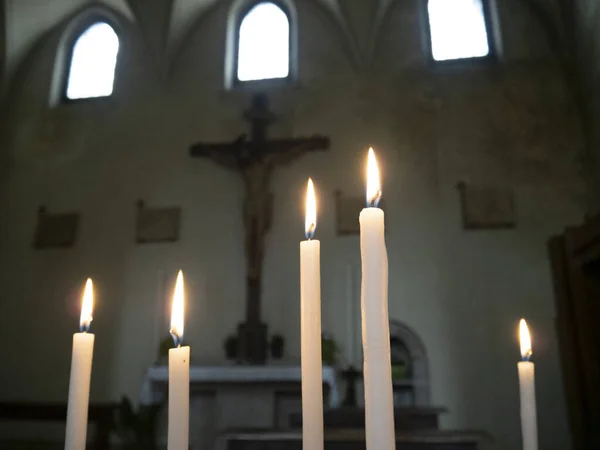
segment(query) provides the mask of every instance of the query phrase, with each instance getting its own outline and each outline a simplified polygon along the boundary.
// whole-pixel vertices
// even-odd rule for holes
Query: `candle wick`
[[[382,191],[380,188],[373,197],[368,199],[367,203],[367,207],[370,208],[377,208],[379,205],[382,195]]]
[[[182,337],[177,334],[172,328],[170,331],[170,333],[174,341],[174,345],[176,348],[180,348],[181,346],[182,341]]]
[[[313,221],[306,230],[305,235],[308,241],[310,241],[314,236],[316,225]]]

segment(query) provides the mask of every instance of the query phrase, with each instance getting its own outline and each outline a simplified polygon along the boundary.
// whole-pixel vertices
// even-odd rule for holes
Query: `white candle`
[[[535,385],[534,364],[529,359],[532,354],[531,340],[527,324],[525,320],[521,318],[520,325],[520,340],[521,352],[523,360],[518,363],[518,369],[520,389],[520,408],[523,446],[523,450],[538,450],[537,435],[536,402],[535,395]]]
[[[323,428],[322,358],[321,349],[321,307],[320,264],[320,242],[312,239],[316,226],[316,202],[312,180],[310,178],[308,182],[306,205],[306,241],[301,242],[300,246],[301,322],[301,357],[302,379],[302,424],[303,450],[322,450],[324,445]]]
[[[385,242],[384,213],[377,206],[381,196],[379,172],[373,151],[371,148],[368,155],[367,184],[367,207],[360,213],[360,234],[362,269],[361,307],[362,311],[362,329],[364,364],[363,372],[364,376],[366,438],[367,450],[395,450],[394,410],[391,365],[388,302],[388,260]]]
[[[94,342],[94,335],[87,332],[92,321],[93,303],[93,285],[92,280],[88,279],[84,290],[80,320],[80,333],[75,333],[73,337],[72,355],[65,438],[65,450],[85,450],[86,446],[89,398]]]
[[[171,326],[170,332],[175,342],[176,348],[169,350],[169,372],[168,437],[168,450],[188,450],[189,430],[189,387],[190,383],[189,376],[190,346],[181,347],[184,327],[184,284],[183,275],[180,270],[177,278],[172,305]]]

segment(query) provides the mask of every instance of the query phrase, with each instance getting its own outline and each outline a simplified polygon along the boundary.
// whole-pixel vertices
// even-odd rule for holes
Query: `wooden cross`
[[[246,303],[246,322],[240,325],[239,338],[239,357],[241,361],[260,364],[266,361],[266,326],[261,323],[261,294],[262,266],[265,248],[265,237],[271,226],[273,197],[270,189],[271,177],[275,167],[288,163],[305,153],[311,151],[327,150],[330,145],[329,138],[318,136],[306,138],[268,139],[267,129],[275,120],[275,116],[269,111],[268,98],[264,95],[258,94],[253,97],[250,109],[244,112],[244,117],[251,125],[250,140],[245,133],[230,143],[199,143],[192,146],[190,152],[192,157],[208,157],[222,166],[240,173],[243,179],[245,191],[243,214],[245,233],[246,274],[247,278]]]

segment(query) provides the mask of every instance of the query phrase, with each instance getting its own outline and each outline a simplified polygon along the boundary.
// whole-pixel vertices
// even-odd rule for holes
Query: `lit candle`
[[[90,324],[92,320],[94,294],[92,280],[88,279],[84,289],[80,319],[80,332],[74,334],[73,339],[71,368],[69,388],[65,440],[65,450],[85,450],[86,446],[89,398],[94,342],[94,335],[88,333]]]
[[[322,358],[321,353],[321,307],[320,264],[320,241],[312,239],[316,228],[316,202],[313,183],[309,178],[307,190],[305,229],[307,240],[300,243],[300,247],[301,321],[301,356],[302,378],[302,420],[303,450],[322,450],[324,445],[323,430]]]
[[[177,347],[169,350],[169,369],[168,422],[168,450],[188,450],[189,430],[189,386],[190,382],[189,375],[190,346],[182,347],[184,324],[184,284],[183,273],[179,271],[177,278],[172,304],[171,327],[170,332]]]
[[[535,385],[534,364],[529,360],[532,354],[531,338],[526,321],[521,318],[520,325],[520,342],[522,361],[518,363],[518,369],[520,389],[520,404],[523,450],[538,450],[537,435],[536,402],[535,395]]]
[[[384,212],[377,207],[381,196],[381,189],[379,171],[373,150],[371,148],[368,153],[367,174],[367,207],[360,213],[360,236],[362,267],[362,288],[361,293],[362,329],[364,364],[363,372],[364,378],[366,441],[368,450],[395,450],[394,408],[391,370],[388,302],[388,263],[384,227]]]

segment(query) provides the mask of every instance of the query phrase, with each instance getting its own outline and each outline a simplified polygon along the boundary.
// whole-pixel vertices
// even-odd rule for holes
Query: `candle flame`
[[[93,319],[93,304],[94,300],[93,285],[91,278],[87,279],[82,299],[82,303],[80,319],[80,332],[88,332],[91,322]]]
[[[171,326],[170,333],[172,335],[174,342],[177,347],[181,346],[183,340],[184,324],[184,280],[182,271],[180,270],[177,277],[172,304]]]
[[[525,319],[521,319],[519,329],[520,327],[520,341],[521,353],[523,360],[529,360],[532,354],[531,338],[527,323]]]
[[[305,228],[305,233],[308,240],[313,239],[316,227],[316,199],[313,182],[311,178],[309,178],[307,186],[306,205]]]
[[[381,198],[382,193],[381,188],[380,174],[376,158],[373,150],[371,147],[368,152],[367,169],[367,207],[377,207]]]

